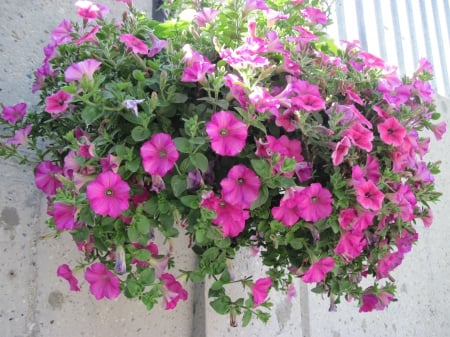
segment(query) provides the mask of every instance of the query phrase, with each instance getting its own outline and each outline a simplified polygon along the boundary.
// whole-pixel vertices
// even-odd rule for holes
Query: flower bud
[[[123,274],[126,272],[126,268],[125,253],[123,246],[118,246],[115,253],[115,259],[116,259],[115,263],[115,267],[114,269],[117,274]]]

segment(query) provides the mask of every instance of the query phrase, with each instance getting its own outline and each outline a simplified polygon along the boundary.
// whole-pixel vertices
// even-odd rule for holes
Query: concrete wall
[[[31,168],[18,166],[14,161],[0,161],[0,336],[10,337],[23,336],[44,337],[169,336],[217,337],[222,336],[340,337],[383,336],[415,337],[424,336],[449,336],[450,303],[447,299],[450,293],[450,243],[450,227],[446,221],[450,195],[445,188],[449,185],[450,159],[448,155],[450,137],[446,136],[442,142],[433,144],[430,159],[442,159],[442,174],[436,179],[444,194],[441,203],[434,207],[435,222],[431,229],[419,229],[420,241],[395,274],[399,285],[398,303],[393,303],[386,312],[359,314],[354,303],[341,303],[337,313],[328,313],[328,303],[309,291],[305,285],[298,284],[299,297],[289,304],[284,297],[271,296],[275,305],[273,316],[267,326],[255,321],[247,328],[230,328],[227,317],[218,316],[208,306],[208,300],[200,285],[191,291],[189,301],[180,304],[176,311],[163,312],[161,308],[148,313],[142,304],[130,302],[122,298],[115,301],[97,301],[89,295],[85,284],[81,293],[70,293],[66,282],[56,277],[56,268],[60,263],[77,261],[79,257],[69,237],[64,235],[57,239],[47,239],[45,200],[35,188]],[[70,0],[3,0],[0,4],[0,102],[7,105],[23,101],[33,104],[38,98],[30,94],[32,74],[42,59],[42,48],[47,42],[48,34],[64,17],[75,18],[75,12]],[[261,267],[245,254],[234,262],[235,273],[262,272]],[[446,120],[450,123],[450,100],[442,98],[438,101]],[[104,4],[113,7],[113,13],[119,13],[126,7],[111,0],[104,0]],[[149,0],[134,0],[139,8],[151,11]],[[187,255],[184,262],[187,267],[196,261],[192,255]],[[185,245],[182,239],[178,244]]]

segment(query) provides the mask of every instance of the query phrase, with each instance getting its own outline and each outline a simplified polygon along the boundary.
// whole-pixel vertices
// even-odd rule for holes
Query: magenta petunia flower
[[[173,275],[169,273],[165,273],[161,275],[160,279],[164,287],[162,289],[163,297],[164,295],[165,310],[170,310],[175,308],[179,300],[187,301],[188,295],[187,291],[184,289],[179,281],[177,281]]]
[[[252,294],[253,298],[254,306],[257,306],[263,303],[266,299],[268,295],[269,287],[273,286],[273,282],[270,277],[265,277],[267,278],[260,278],[256,281],[255,282],[252,288]]]
[[[314,183],[309,186],[298,192],[296,199],[298,204],[298,208],[300,217],[307,221],[315,222],[321,219],[325,219],[331,214],[332,210],[332,203],[333,201],[332,196],[328,189],[322,187],[321,183]]]
[[[384,194],[377,188],[373,181],[369,180],[369,181],[359,184],[355,187],[356,193],[356,198],[359,204],[363,207],[370,210],[377,211],[381,209],[384,198]]]
[[[80,289],[78,285],[78,281],[76,277],[74,276],[72,271],[70,267],[66,264],[63,264],[58,267],[57,272],[57,277],[61,277],[67,281],[68,281],[70,288],[71,291],[80,291]]]
[[[170,135],[165,133],[157,133],[152,135],[151,139],[143,144],[140,150],[140,154],[142,159],[142,163],[145,171],[152,175],[157,175],[164,177],[174,166],[176,161],[178,160],[179,154],[173,141]]]
[[[355,123],[348,129],[343,132],[343,136],[347,136],[351,141],[354,145],[364,150],[368,151],[368,152],[372,150],[372,143],[374,136],[372,132],[364,127],[361,123]]]
[[[229,203],[244,208],[249,208],[254,201],[258,198],[259,190],[261,183],[259,178],[252,170],[241,164],[232,167],[228,173],[227,177],[221,181],[222,193],[224,200]]]
[[[32,129],[32,125],[30,124],[25,127],[26,128],[16,130],[14,136],[11,138],[7,139],[6,144],[13,144],[18,146],[22,145],[26,145],[28,141],[28,137]]]
[[[11,123],[14,124],[25,116],[27,107],[26,103],[18,103],[18,104],[11,106],[4,106],[2,110],[2,119]]]
[[[88,184],[86,192],[86,195],[91,207],[94,211],[96,213],[100,215],[108,215],[112,217],[119,217],[123,211],[129,209],[129,200],[130,196],[129,194],[130,188],[128,184],[122,180],[120,175],[110,171],[102,173],[93,181]]]
[[[375,293],[373,293],[373,287],[369,287],[363,292],[362,297],[362,303],[359,312],[370,312],[374,310],[384,310],[388,305],[394,298],[392,294],[384,290],[384,288],[380,289]]]
[[[279,207],[275,206],[271,210],[272,215],[276,221],[277,220],[284,224],[285,226],[290,227],[294,225],[299,219],[300,215],[298,208],[297,195],[302,188],[296,187],[298,188],[291,188],[287,189],[285,194],[281,200]]]
[[[66,69],[65,74],[65,81],[68,82],[77,81],[81,81],[83,77],[92,80],[94,71],[95,72],[100,66],[102,63],[94,59],[86,59],[86,60],[73,64]]]
[[[46,104],[45,111],[51,114],[57,114],[63,112],[68,108],[70,100],[75,96],[62,90],[59,90],[59,91],[47,97],[46,96],[45,102]]]
[[[248,131],[247,130],[247,125],[243,122],[237,119],[231,112],[225,111],[220,111],[212,115],[211,121],[206,124],[206,131],[211,141],[211,148],[218,154],[224,156],[234,156],[241,152],[245,145]]]
[[[342,256],[347,263],[358,257],[361,253],[365,246],[366,246],[367,242],[364,237],[364,233],[359,231],[350,231],[348,232],[344,232],[341,236],[339,241],[337,245],[334,249],[334,253],[338,254]]]
[[[78,15],[82,18],[86,20],[92,19],[96,19],[100,14],[101,8],[97,5],[92,3],[92,2],[85,0],[80,0],[75,3],[75,5],[78,9],[77,10]]]
[[[167,41],[158,39],[154,34],[150,34],[150,39],[152,43],[152,45],[148,52],[147,56],[149,57],[153,57],[154,56],[160,52],[165,48],[167,47]]]
[[[205,7],[200,11],[196,13],[194,21],[199,27],[204,27],[209,23],[214,20],[215,16],[220,12],[218,10],[206,7]]]
[[[85,277],[86,281],[90,284],[90,290],[91,292],[97,300],[103,299],[105,297],[109,299],[117,298],[120,294],[120,279],[110,271],[106,267],[103,263],[97,262],[88,267],[85,271]]]
[[[302,13],[308,20],[309,21],[314,24],[321,24],[325,25],[328,21],[326,13],[317,8],[313,7],[307,7],[302,10]]]
[[[76,206],[72,205],[65,204],[61,202],[56,202],[53,206],[53,217],[55,222],[56,228],[61,231],[66,230],[71,230],[79,226],[76,222],[76,216],[77,210]]]
[[[312,264],[310,267],[304,274],[301,278],[305,283],[311,283],[318,282],[322,281],[327,273],[331,271],[334,267],[334,262],[333,258],[329,257],[326,257]]]
[[[395,117],[390,117],[383,122],[378,125],[378,132],[379,130],[381,140],[388,145],[399,146],[401,145],[407,133],[405,127],[403,127]]]
[[[122,34],[119,36],[119,40],[123,43],[134,53],[138,54],[142,54],[144,55],[148,53],[148,46],[142,40],[131,34]]]
[[[191,65],[188,65],[184,70],[181,80],[183,82],[198,82],[203,85],[207,83],[206,74],[209,73],[214,73],[215,65],[209,62],[195,62]]]
[[[96,25],[87,33],[79,38],[75,41],[75,45],[79,45],[83,43],[91,43],[98,44],[98,39],[96,35],[97,33],[101,28],[101,26],[97,25]]]
[[[380,259],[377,261],[376,272],[376,276],[377,280],[384,278],[389,276],[389,272],[390,272],[400,265],[403,261],[404,255],[403,253],[398,251],[398,252],[389,253],[385,255]]]
[[[41,190],[47,195],[52,195],[56,194],[56,189],[62,187],[62,183],[54,176],[57,174],[63,174],[62,169],[58,166],[49,161],[44,161],[37,165],[35,172],[35,183],[37,187]]]

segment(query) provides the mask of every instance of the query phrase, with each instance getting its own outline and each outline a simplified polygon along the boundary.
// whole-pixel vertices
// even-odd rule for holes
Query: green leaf
[[[140,249],[135,252],[134,251],[134,256],[137,260],[142,261],[146,261],[150,260],[151,256],[150,252],[146,249]]]
[[[139,232],[136,227],[130,226],[127,231],[128,237],[131,242],[137,242],[139,238],[140,235]]]
[[[158,200],[155,196],[155,198],[151,198],[144,203],[143,210],[150,215],[157,215],[158,213]]]
[[[90,125],[95,121],[104,115],[103,114],[103,113],[99,111],[99,108],[97,107],[89,106],[85,106],[81,113],[81,116],[83,120],[86,125]]]
[[[205,171],[207,170],[208,166],[208,160],[206,156],[204,154],[200,153],[195,153],[190,156],[191,163],[197,168],[204,172]]]
[[[295,238],[289,242],[289,245],[293,248],[298,250],[303,248],[305,244],[305,239],[303,238]]]
[[[200,201],[198,196],[196,195],[188,195],[181,197],[180,200],[182,203],[184,205],[190,208],[195,209],[199,207],[199,205]]]
[[[89,230],[86,226],[78,228],[73,234],[73,237],[76,242],[80,242],[87,241],[89,237]]]
[[[265,160],[263,159],[252,159],[251,161],[251,165],[255,171],[261,178],[266,179],[271,177],[272,175],[270,164]]]
[[[147,129],[141,126],[137,126],[132,130],[131,135],[134,141],[139,142],[146,140],[150,138],[151,132]]]
[[[262,185],[259,191],[259,194],[257,199],[252,203],[251,208],[252,210],[257,208],[261,206],[267,201],[269,196],[269,192],[267,187],[266,185]]]
[[[140,274],[139,281],[142,285],[147,286],[153,284],[155,279],[155,271],[153,268],[149,267],[145,268]]]
[[[193,147],[189,139],[181,137],[178,137],[173,139],[174,143],[175,142],[177,150],[182,153],[190,153],[193,151]]]
[[[138,81],[142,82],[145,81],[145,76],[143,72],[137,69],[135,69],[132,74],[134,79],[135,78]]]
[[[148,234],[150,229],[150,220],[146,217],[142,215],[140,215],[140,217],[139,215],[135,221],[136,227],[136,229],[142,234]]]
[[[174,175],[171,180],[171,184],[172,190],[175,196],[178,197],[186,190],[187,186],[187,181],[185,177],[178,175]]]
[[[188,96],[186,94],[180,93],[175,93],[174,95],[170,97],[170,101],[173,103],[184,103],[188,100]]]
[[[115,145],[115,151],[118,157],[122,159],[123,160],[130,160],[132,155],[131,149],[130,149],[123,145],[121,144],[117,144],[119,145]]]
[[[231,301],[230,297],[226,296],[222,296],[211,302],[210,303],[211,306],[217,313],[222,314],[226,314],[230,311],[231,305]]]
[[[126,289],[130,298],[136,297],[142,290],[142,286],[137,282],[133,279],[132,280],[131,278],[126,281]]]
[[[249,322],[250,323],[252,316],[252,311],[250,310],[246,310],[244,313],[242,321],[242,326],[244,327],[248,326]]]
[[[211,286],[210,289],[215,290],[215,291],[223,288],[223,282],[219,280],[215,281]]]
[[[140,157],[138,157],[131,161],[127,161],[126,163],[126,167],[129,171],[134,173],[137,172],[141,165],[141,161]]]

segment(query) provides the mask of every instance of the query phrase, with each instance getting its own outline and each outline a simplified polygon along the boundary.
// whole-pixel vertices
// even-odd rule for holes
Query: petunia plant
[[[60,265],[56,274],[67,281],[72,291],[80,290],[79,277],[85,278],[95,299],[123,297],[141,300],[149,310],[160,300],[167,310],[187,299],[186,282],[210,281],[209,295],[213,309],[222,314],[231,314],[233,325],[240,314],[244,326],[254,317],[267,321],[270,310],[270,292],[276,290],[293,296],[295,278],[314,285],[313,291],[329,296],[332,310],[343,300],[355,302],[361,311],[383,310],[395,297],[395,281],[390,275],[418,239],[417,226],[432,224],[430,204],[441,196],[435,189],[434,176],[439,172],[438,164],[425,159],[433,135],[439,141],[447,129],[435,108],[431,85],[432,65],[423,58],[414,74],[400,78],[396,68],[348,41],[339,48],[325,33],[329,8],[319,0],[170,1],[164,6],[169,16],[166,22],[156,22],[133,6],[132,0],[122,1],[128,7],[120,20],[107,20],[107,7],[80,0],[76,4],[80,22],[62,21],[52,32],[41,66],[36,70],[33,92],[40,92],[40,102],[34,111],[28,111],[25,103],[2,107],[0,153],[4,158],[15,157],[22,163],[33,164],[36,185],[48,198],[49,227],[57,234],[71,235],[84,259],[78,266]],[[265,277],[250,275],[236,280],[229,263],[243,247],[257,255],[265,268]],[[197,268],[180,271],[171,239],[180,236],[198,256]],[[242,283],[243,289],[241,297],[231,298],[229,284]]]

